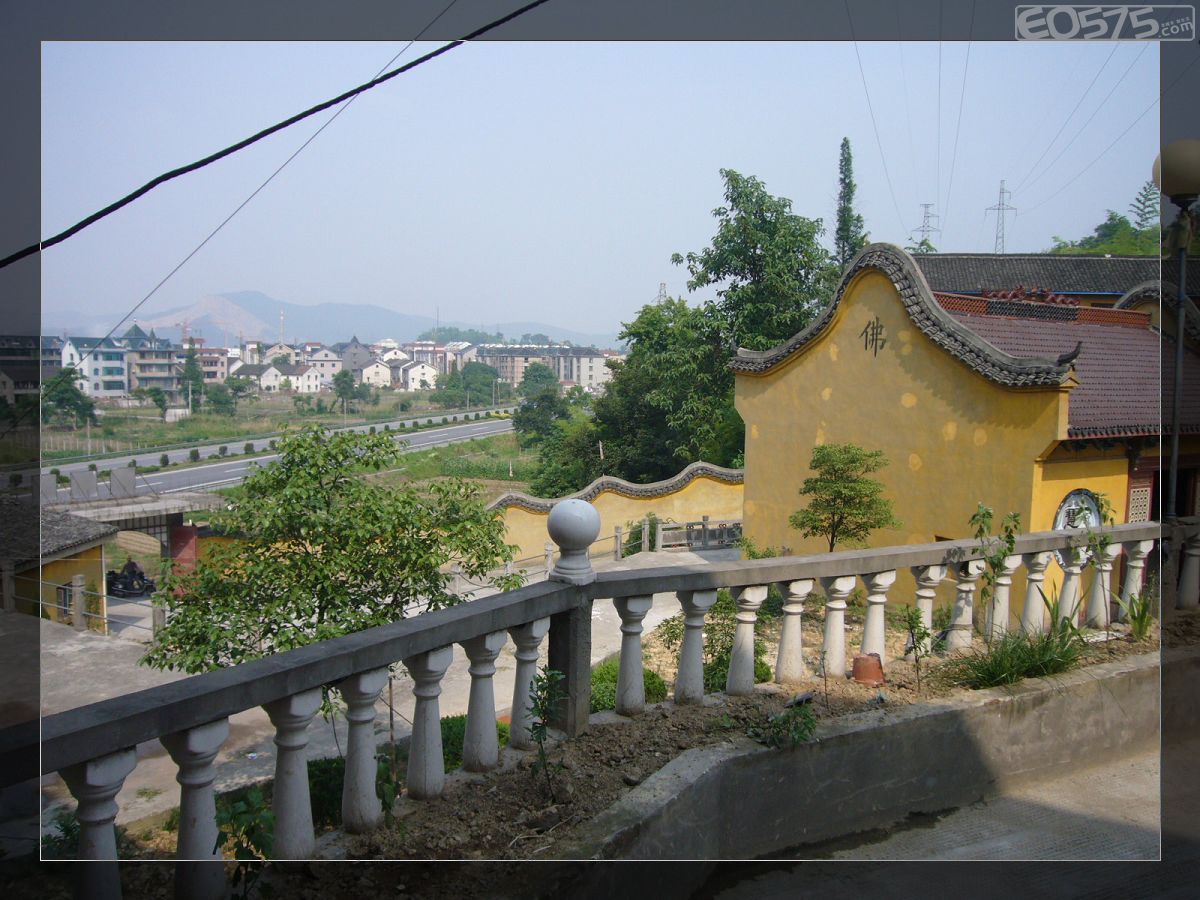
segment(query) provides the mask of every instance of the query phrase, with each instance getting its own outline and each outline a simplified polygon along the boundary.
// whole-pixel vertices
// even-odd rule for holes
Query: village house
[[[430,364],[420,362],[410,361],[391,365],[390,370],[392,374],[393,384],[406,391],[412,391],[431,388],[435,386],[438,373]]]
[[[343,369],[343,364],[341,358],[331,350],[322,347],[305,353],[304,363],[317,371],[324,385],[328,385],[332,383],[333,376]]]
[[[361,383],[381,388],[390,387],[392,383],[392,373],[388,363],[376,360],[362,368]]]

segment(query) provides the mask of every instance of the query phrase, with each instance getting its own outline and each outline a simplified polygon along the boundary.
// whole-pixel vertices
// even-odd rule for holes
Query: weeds
[[[552,803],[557,803],[552,772],[562,769],[561,762],[551,763],[546,752],[546,744],[548,737],[548,724],[554,711],[564,698],[564,692],[561,683],[564,674],[543,665],[541,670],[534,675],[531,687],[529,711],[533,717],[529,727],[531,738],[538,746],[538,757],[531,769],[531,775],[536,779],[539,772],[544,773],[546,786]]]
[[[921,660],[928,657],[932,652],[932,632],[924,623],[919,609],[907,605],[902,608],[903,624],[904,629],[907,633],[912,650],[916,680],[916,690],[918,698],[921,693]]]
[[[234,888],[240,888],[242,900],[247,900],[255,883],[261,875],[260,861],[270,858],[273,847],[274,814],[265,802],[262,792],[257,788],[250,788],[242,798],[224,802],[218,801],[216,820],[219,830],[215,849],[230,845],[237,863],[231,880]]]
[[[979,542],[985,569],[982,574],[981,605],[984,609],[990,609],[990,605],[995,593],[995,588],[1004,566],[1005,559],[1013,555],[1015,547],[1015,540],[1021,526],[1020,513],[1009,512],[1001,522],[1000,533],[994,540],[991,534],[994,513],[992,509],[979,502],[976,511],[969,520],[969,524],[975,526],[975,537]],[[985,629],[985,641],[990,643],[992,638],[991,629]]]
[[[777,714],[769,716],[764,724],[751,727],[747,733],[753,739],[767,746],[775,748],[794,748],[800,744],[809,741],[815,732],[817,722],[810,703],[803,702],[787,708]]]
[[[1145,640],[1149,635],[1155,619],[1155,609],[1157,598],[1156,586],[1150,581],[1140,594],[1131,594],[1128,600],[1124,601],[1118,598],[1122,613],[1130,628],[1130,636],[1136,641]]]

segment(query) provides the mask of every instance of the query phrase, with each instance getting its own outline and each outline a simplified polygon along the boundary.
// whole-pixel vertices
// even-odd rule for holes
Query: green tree
[[[481,330],[451,326],[441,326],[432,329],[428,329],[417,336],[416,341],[430,341],[449,342],[464,341],[472,344],[503,343],[505,339],[503,333],[488,333]]]
[[[1116,255],[1157,256],[1159,252],[1159,232],[1157,226],[1140,232],[1125,216],[1108,209],[1105,221],[1096,227],[1092,234],[1076,241],[1066,240],[1055,235],[1053,239],[1054,243],[1049,252],[1057,254],[1078,255],[1082,254],[1093,255],[1111,254]]]
[[[710,246],[698,253],[673,254],[672,263],[686,265],[691,277],[687,287],[693,291],[710,284],[722,284],[711,310],[721,321],[721,335],[728,341],[723,357],[728,357],[734,348],[769,349],[799,332],[828,299],[839,272],[818,240],[824,231],[820,219],[809,219],[793,213],[790,199],[770,196],[759,179],[722,168],[726,205],[712,210],[719,226]]]
[[[826,444],[814,446],[809,466],[816,473],[805,480],[800,490],[801,495],[810,498],[807,506],[791,515],[788,523],[807,537],[824,537],[831,551],[839,544],[862,545],[874,529],[897,528],[902,524],[894,515],[892,501],[882,496],[883,484],[869,476],[889,464],[882,451],[870,451],[853,444]]]
[[[1147,181],[1142,186],[1130,207],[1130,212],[1133,218],[1133,227],[1139,231],[1153,230],[1156,234],[1160,226],[1160,193],[1158,187],[1151,181]]]
[[[233,416],[236,411],[236,400],[228,387],[223,384],[213,384],[206,387],[205,396],[211,412],[218,415]]]
[[[936,253],[937,249],[927,237],[923,237],[921,240],[909,245],[905,246],[905,250],[911,254],[917,254]]]
[[[575,492],[602,475],[612,473],[611,463],[600,459],[597,429],[592,420],[581,415],[558,424],[543,442],[539,467],[530,485],[531,493],[541,497],[559,497]]]
[[[138,388],[133,391],[133,396],[139,399],[148,400],[159,409],[160,416],[165,420],[167,409],[169,404],[168,399],[165,393],[161,388],[155,387],[148,388]]]
[[[270,364],[277,367],[282,366],[289,366],[293,363],[290,355],[282,353],[273,356]]]
[[[66,366],[57,374],[42,385],[41,415],[43,423],[60,422],[72,423],[75,427],[96,421],[94,401],[79,388],[78,384],[86,378],[76,367]]]
[[[253,391],[254,385],[251,379],[234,375],[232,375],[226,378],[224,384],[234,398],[235,402],[243,397],[248,395]]]
[[[181,375],[181,393],[184,399],[189,405],[189,411],[194,412],[204,396],[204,376],[199,361],[194,340],[190,340]]]
[[[558,394],[560,386],[557,377],[551,368],[541,363],[531,363],[525,369],[522,380],[517,389],[519,395],[526,398],[531,398],[542,392],[549,391]]]
[[[343,414],[348,411],[348,402],[356,398],[356,387],[353,374],[349,369],[342,369],[333,376],[332,384],[335,397],[341,401]]]
[[[841,144],[839,160],[838,195],[836,220],[834,256],[839,269],[844,270],[849,263],[868,242],[868,237],[864,229],[864,218],[855,211],[854,202],[856,187],[853,175],[853,165],[851,147],[848,137],[844,137]]]
[[[423,600],[434,610],[463,600],[448,591],[451,566],[457,564],[469,579],[506,589],[518,585],[521,577],[491,575],[516,549],[505,544],[503,518],[485,506],[476,485],[454,479],[436,481],[422,492],[363,479],[360,475],[395,465],[403,448],[385,435],[328,432],[311,425],[278,441],[279,460],[252,473],[227,509],[213,515],[213,525],[235,539],[218,545],[189,572],[170,576],[155,601],[170,606],[171,614],[141,663],[195,674],[401,619]]]
[[[522,447],[531,447],[540,443],[551,434],[557,422],[567,420],[571,414],[569,405],[564,398],[549,390],[543,391],[523,401],[513,417],[513,426]]]

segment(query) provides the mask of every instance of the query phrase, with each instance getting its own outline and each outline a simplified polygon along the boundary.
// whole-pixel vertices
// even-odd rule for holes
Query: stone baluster
[[[1132,541],[1123,545],[1125,554],[1124,577],[1120,597],[1121,601],[1118,612],[1118,619],[1123,622],[1126,617],[1124,610],[1133,595],[1140,596],[1143,590],[1143,584],[1145,561],[1154,544],[1153,540]]]
[[[1043,586],[1045,579],[1046,570],[1052,558],[1052,553],[1048,551],[1022,554],[1022,561],[1026,571],[1026,591],[1021,622],[1022,631],[1027,634],[1041,634],[1047,630],[1046,616],[1046,599]]]
[[[988,607],[985,632],[993,640],[1001,639],[1009,632],[1010,606],[1010,596],[1013,574],[1023,558],[1019,555],[1013,555],[1004,558],[996,575],[992,590],[991,600]]]
[[[797,682],[807,677],[808,673],[802,656],[802,625],[803,603],[814,587],[814,579],[804,579],[791,582],[786,585],[787,594],[782,608],[783,620],[775,674],[775,682],[780,683]]]
[[[886,621],[885,610],[887,599],[887,591],[896,579],[896,571],[886,571],[867,575],[863,578],[868,590],[867,605],[861,649],[863,655],[874,653],[878,654],[882,665],[887,663],[885,644]]]
[[[406,658],[402,661],[414,682],[413,692],[415,701],[406,778],[406,794],[412,799],[431,799],[440,796],[444,785],[444,765],[438,698],[441,692],[441,681],[453,658],[452,648],[447,646]]]
[[[754,661],[754,634],[757,612],[766,598],[769,587],[763,585],[742,587],[736,591],[737,621],[731,657],[726,679],[726,693],[733,696],[752,694],[755,684]]]
[[[461,642],[470,662],[468,670],[471,679],[463,753],[463,769],[472,772],[484,772],[496,767],[499,761],[499,755],[493,677],[496,670],[495,660],[507,639],[505,631],[496,631]]]
[[[533,749],[535,745],[530,733],[533,717],[530,708],[532,681],[536,671],[540,645],[549,630],[550,621],[548,617],[507,630],[516,647],[515,655],[516,663],[514,691],[510,719],[509,746],[521,750]]]
[[[937,585],[945,578],[947,570],[946,566],[936,566],[912,566],[910,570],[916,583],[916,604],[924,628],[931,632],[931,637],[924,640],[920,649],[921,656],[931,653],[932,643],[933,611]]]
[[[315,688],[263,705],[276,731],[274,740],[277,750],[273,796],[273,808],[275,820],[272,859],[305,859],[311,857],[315,844],[305,749],[308,743],[307,729],[321,704],[321,689]]]
[[[1183,609],[1195,608],[1200,605],[1200,533],[1187,537],[1183,542],[1176,608]]]
[[[344,830],[357,835],[368,832],[379,826],[383,818],[382,806],[376,791],[378,771],[374,730],[377,700],[388,679],[387,667],[356,674],[340,681],[336,685],[347,706],[348,733],[341,809]]]
[[[213,761],[229,733],[229,719],[221,719],[210,723],[161,737],[161,741],[178,767],[177,780],[180,785],[179,819],[175,879],[177,900],[220,900],[227,895],[228,890],[221,853],[216,846],[218,834],[213,783],[215,776]]]
[[[1066,618],[1073,624],[1078,625],[1082,597],[1081,584],[1083,567],[1087,560],[1089,552],[1086,546],[1064,548],[1062,552],[1065,562],[1063,566],[1064,576],[1060,592],[1059,609],[1060,619]]]
[[[713,590],[697,591],[678,591],[677,596],[683,609],[684,632],[680,650],[680,657],[674,692],[674,703],[679,704],[698,704],[703,702],[704,691],[703,668],[703,630],[706,613],[716,601],[717,592]]]
[[[822,652],[824,674],[845,677],[847,673],[845,643],[845,613],[848,598],[856,583],[856,575],[821,579],[822,588],[827,597]]]
[[[956,594],[949,634],[947,640],[947,650],[970,649],[973,630],[973,604],[975,585],[985,566],[983,560],[971,560],[958,564],[955,569],[956,584]]]
[[[88,628],[86,607],[85,576],[81,574],[72,575],[70,588],[71,602],[71,618],[73,627],[78,631],[84,631]]]
[[[116,838],[114,824],[118,809],[115,799],[126,779],[136,766],[136,753],[132,747],[87,762],[64,768],[60,774],[78,803],[76,817],[80,827],[77,858],[84,860],[117,860]],[[120,896],[120,883],[116,866],[99,868],[95,872],[106,884],[115,883],[115,892],[95,891],[100,896]]]
[[[622,715],[634,715],[645,710],[645,698],[643,674],[642,622],[654,602],[651,595],[617,598],[613,601],[621,621],[620,629],[622,634],[616,692],[615,712]]]
[[[1110,623],[1111,574],[1114,562],[1121,549],[1119,544],[1111,543],[1093,555],[1093,580],[1089,591],[1085,623],[1089,628],[1107,629]]]

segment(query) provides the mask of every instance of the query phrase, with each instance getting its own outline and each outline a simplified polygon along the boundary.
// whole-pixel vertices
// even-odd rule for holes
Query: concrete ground
[[[137,665],[145,646],[130,639],[139,629],[120,637],[104,636],[42,621],[42,714],[51,714],[186,677],[178,673],[161,672]],[[218,792],[273,775],[275,761],[272,725],[260,707],[230,717],[231,733],[216,760]],[[163,813],[178,804],[177,769],[158,740],[139,745],[137,769],[128,777],[118,799],[120,824]],[[698,553],[682,552],[643,553],[621,561],[594,561],[596,570],[702,564],[708,561],[740,558],[737,549]],[[443,680],[440,710],[442,716],[466,713],[470,684],[468,661],[460,646],[454,646],[454,661]],[[611,601],[596,601],[593,610],[593,664],[620,650],[620,619]],[[345,720],[338,719],[336,732],[329,723],[317,717],[310,727],[309,759],[336,757],[346,741]],[[510,640],[497,659],[494,680],[498,716],[509,712],[515,677],[514,648]],[[399,665],[392,689],[395,705],[395,733],[398,738],[408,736],[413,709],[412,682]],[[75,806],[59,776],[50,774],[42,779],[43,823],[48,823],[57,809]],[[658,594],[643,623],[646,634],[681,609],[674,593]],[[386,687],[377,706],[376,736],[383,743],[390,735],[388,693]],[[542,664],[546,660],[547,640],[542,642]]]

